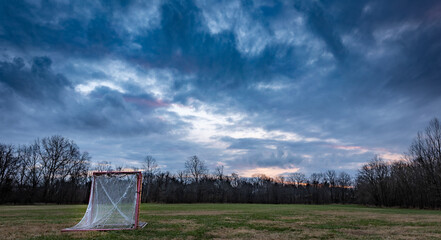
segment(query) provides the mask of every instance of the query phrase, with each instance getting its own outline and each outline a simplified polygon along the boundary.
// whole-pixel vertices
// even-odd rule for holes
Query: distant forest
[[[441,128],[439,120],[434,118],[423,132],[419,132],[409,148],[409,152],[403,155],[402,160],[392,162],[386,161],[377,156],[359,169],[358,174],[352,178],[348,173],[331,170],[321,173],[313,173],[308,177],[304,174],[298,173],[272,178],[262,174],[251,177],[242,177],[237,174],[225,175],[222,166],[211,171],[206,167],[206,163],[195,155],[188,158],[185,163],[185,169],[176,173],[164,172],[159,169],[157,161],[151,156],[146,156],[143,160],[143,183],[142,202],[183,203],[300,203],[309,204],[354,203],[382,206],[393,206],[417,208],[441,208]],[[102,162],[92,169],[90,163],[91,158],[87,152],[81,152],[79,148],[73,141],[61,136],[53,136],[35,140],[33,144],[16,146],[0,143],[0,203],[17,204],[48,203],[87,203],[91,181],[89,171],[102,171],[119,170],[123,167],[112,168],[110,163]]]

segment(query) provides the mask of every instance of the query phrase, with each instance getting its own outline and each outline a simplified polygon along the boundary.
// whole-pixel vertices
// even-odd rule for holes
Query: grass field
[[[86,209],[86,205],[45,205],[23,206],[0,206],[0,239],[361,239],[441,239],[441,211],[375,208],[370,208],[354,205],[274,205],[252,204],[142,204],[140,219],[149,223],[144,229],[135,231],[90,232],[68,233],[60,233],[61,228],[73,226],[81,219]]]

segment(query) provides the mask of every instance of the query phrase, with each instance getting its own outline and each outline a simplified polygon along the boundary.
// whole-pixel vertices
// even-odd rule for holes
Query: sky
[[[376,154],[388,161],[400,160],[419,130],[423,130],[432,118],[441,117],[441,2],[424,0],[332,1],[221,1],[217,0],[175,1],[66,1],[0,1],[0,142],[15,145],[32,143],[35,139],[55,135],[61,135],[74,141],[82,151],[88,151],[94,164],[105,160],[117,166],[142,167],[142,159],[147,155],[154,156],[162,170],[174,172],[184,169],[184,161],[196,154],[211,170],[223,164],[225,172],[248,176],[259,173],[274,176],[296,172],[308,174],[332,169],[353,174]]]

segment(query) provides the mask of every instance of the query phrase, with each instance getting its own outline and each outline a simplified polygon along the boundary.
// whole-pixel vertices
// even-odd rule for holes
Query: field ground
[[[150,239],[298,239],[441,239],[441,211],[431,210],[423,210],[379,208],[371,208],[354,205],[286,205],[242,204],[142,204],[140,219],[149,223],[143,230],[129,231],[91,232],[61,233],[62,228],[73,226],[81,219],[86,209],[86,205],[43,205],[21,206],[0,206],[0,239]]]

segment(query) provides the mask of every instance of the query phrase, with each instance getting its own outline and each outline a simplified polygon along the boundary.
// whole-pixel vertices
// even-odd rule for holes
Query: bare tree
[[[84,164],[85,162],[81,154],[77,145],[72,141],[68,139],[61,136],[55,135],[55,136],[43,138],[41,141],[37,139],[36,144],[40,145],[39,153],[41,161],[41,168],[44,184],[44,190],[43,197],[46,197],[49,192],[53,186],[56,179],[61,179],[65,180],[72,172],[73,168],[79,167],[78,165]]]
[[[313,185],[317,187],[319,184],[323,183],[324,178],[324,174],[322,173],[312,173],[310,176],[310,180]]]
[[[424,185],[428,192],[433,193],[429,198],[433,199],[433,204],[440,206],[441,204],[441,132],[441,125],[438,119],[436,118],[430,121],[429,125],[424,132],[418,132],[417,136],[410,147],[406,158],[412,162],[415,169],[420,174],[420,178],[422,182],[421,185]]]
[[[41,161],[39,153],[40,151],[40,145],[33,143],[35,144],[32,144],[28,147],[30,152],[28,156],[29,158],[27,162],[28,162],[28,178],[31,183],[31,186],[33,190],[33,194],[36,191],[34,191],[40,183],[41,181]]]
[[[112,164],[111,162],[105,161],[102,161],[98,162],[95,166],[93,170],[95,171],[102,172],[113,171]]]
[[[336,184],[337,172],[336,174],[335,170],[329,170],[325,172],[325,179],[331,187],[335,186]]]
[[[331,201],[334,202],[335,200],[335,193],[334,188],[336,184],[336,179],[337,175],[335,171],[336,170],[329,170],[325,172],[324,177],[326,183],[329,187]]]
[[[185,185],[187,182],[187,173],[184,171],[178,171],[177,174],[178,180],[180,183]]]
[[[69,179],[71,182],[75,182],[80,180],[81,179],[86,179],[90,165],[90,161],[91,157],[90,157],[88,152],[84,152],[79,154],[79,156],[70,161],[68,168],[68,172],[67,175],[69,175]]]
[[[18,160],[18,165],[16,173],[16,180],[19,188],[21,189],[26,185],[28,181],[27,176],[29,165],[30,156],[31,152],[28,146],[19,146],[17,149],[16,153]]]
[[[144,158],[143,162],[144,172],[144,183],[146,186],[144,194],[143,193],[144,198],[144,202],[146,202],[150,195],[150,193],[154,177],[159,171],[159,168],[155,158],[149,155],[148,155]]]
[[[351,186],[352,184],[352,179],[350,175],[348,173],[344,172],[340,172],[340,174],[339,174],[336,182],[339,187],[347,188]]]
[[[288,178],[289,178],[289,181],[293,182],[298,187],[303,184],[306,183],[307,179],[305,175],[305,174],[298,172],[294,172],[296,173],[291,173]]]
[[[339,190],[338,192],[340,193],[339,200],[339,202],[343,202],[343,203],[347,202],[348,199],[352,188],[352,179],[350,175],[348,173],[344,172],[340,172],[336,181],[337,186]]]
[[[217,178],[218,179],[222,181],[224,177],[224,167],[222,164],[221,166],[217,166],[215,169],[214,174]]]
[[[159,170],[159,168],[156,159],[149,155],[148,155],[144,158],[143,162],[144,172],[146,175],[152,175],[156,174]]]
[[[6,197],[6,193],[10,191],[12,188],[14,177],[16,174],[17,167],[19,163],[19,159],[15,156],[14,155],[14,147],[11,145],[0,144],[0,193],[1,197],[0,198],[4,198]]]
[[[363,186],[365,193],[370,194],[371,199],[372,198],[376,205],[383,205],[387,206],[389,204],[388,199],[390,193],[389,192],[390,166],[381,158],[376,155],[371,161],[363,166],[359,171],[357,179],[357,185]]]
[[[201,178],[202,177],[207,174],[208,170],[206,166],[204,161],[199,159],[196,155],[189,157],[185,164],[186,171],[194,178],[195,182],[199,182]]]

